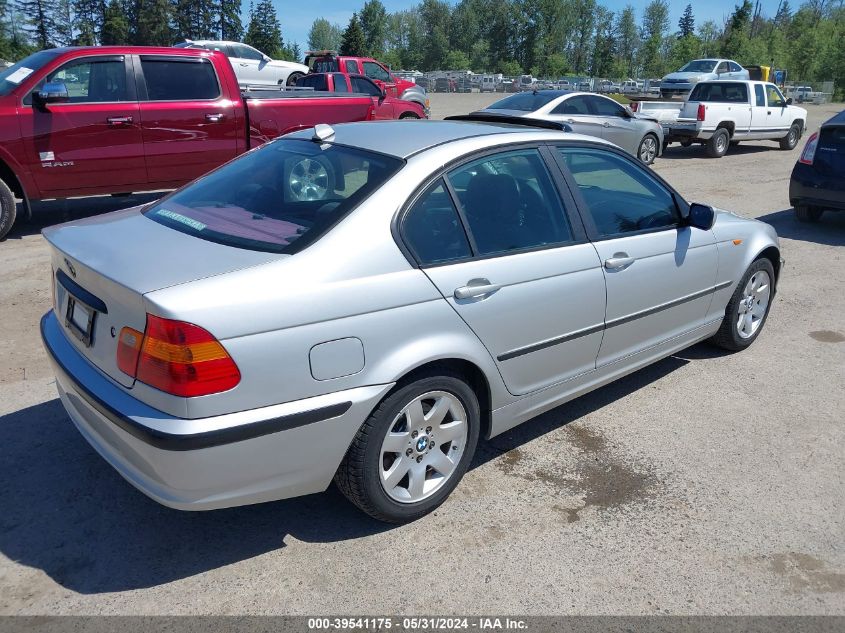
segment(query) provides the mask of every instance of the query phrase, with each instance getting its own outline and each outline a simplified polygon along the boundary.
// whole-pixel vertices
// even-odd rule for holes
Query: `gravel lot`
[[[40,229],[50,224],[129,205],[154,196],[38,203],[36,223],[15,227],[0,251],[0,614],[452,614],[510,613],[517,614],[845,614],[845,343],[845,214],[829,214],[816,226],[798,225],[788,205],[788,177],[800,150],[782,152],[772,143],[746,143],[719,160],[705,158],[701,149],[673,147],[654,167],[689,199],[714,204],[770,223],[778,229],[787,266],[765,331],[750,349],[734,356],[700,344],[481,445],[472,468],[450,500],[433,515],[405,527],[387,527],[365,518],[333,490],[306,498],[210,513],[180,513],[157,505],[126,484],[77,434],[59,403],[38,335],[38,320],[50,303],[49,263]],[[493,95],[432,95],[435,117],[482,108]],[[835,106],[809,106],[811,130],[839,109]]]

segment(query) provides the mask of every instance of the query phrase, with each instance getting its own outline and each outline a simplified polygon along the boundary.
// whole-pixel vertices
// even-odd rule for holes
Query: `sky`
[[[314,20],[320,16],[345,28],[353,12],[359,11],[364,4],[364,0],[318,0],[310,2],[305,1],[273,0],[281,23],[283,38],[286,44],[298,42],[303,52],[307,46],[307,35]],[[669,0],[670,8],[670,26],[674,29],[687,3],[692,3],[697,26],[707,20],[713,20],[720,24],[733,12],[735,5],[742,0],[708,0],[702,3],[691,0]],[[649,0],[599,0],[599,3],[614,11],[620,11],[628,3],[636,8],[638,23]],[[419,0],[382,0],[387,10],[391,12],[412,8],[419,4]],[[777,12],[778,0],[761,0],[763,14],[771,17]],[[801,2],[792,2],[793,7]],[[248,5],[244,1],[244,9]]]

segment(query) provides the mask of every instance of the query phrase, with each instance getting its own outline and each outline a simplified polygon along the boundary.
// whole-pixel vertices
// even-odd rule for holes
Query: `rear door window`
[[[456,195],[479,255],[485,255],[569,242],[574,239],[560,199],[538,150],[530,149],[497,154],[464,165],[447,174]]]
[[[338,73],[332,74],[333,80],[334,92],[349,93],[349,87],[347,83],[347,79],[345,75]]]
[[[297,80],[297,86],[300,87],[311,88],[317,91],[328,91],[327,75],[323,74],[310,74]]]
[[[219,97],[221,93],[214,68],[209,59],[188,59],[158,58],[141,56],[141,65],[147,89],[147,99],[151,101],[184,101],[213,100]]]
[[[587,98],[592,109],[595,114],[601,116],[616,116],[621,117],[624,113],[624,108],[614,101],[606,98],[595,96],[585,98]]]
[[[755,92],[756,106],[761,107],[765,107],[766,105],[763,86],[759,84],[755,84],[754,89],[755,87]]]
[[[589,102],[586,96],[579,95],[568,98],[553,109],[552,114],[588,115],[592,114]]]
[[[405,216],[402,225],[402,232],[406,242],[420,263],[426,265],[458,260],[471,256],[471,249],[465,231],[451,197],[447,191],[441,178],[436,181],[414,204]]]
[[[144,211],[144,215],[154,221],[198,238],[240,248],[286,254],[296,253],[317,240],[405,165],[400,159],[354,148],[295,139],[280,139],[249,153],[170,195]]]
[[[359,72],[357,60],[345,60],[345,67],[346,73],[352,74],[356,74]]]
[[[361,76],[350,76],[353,92],[365,94],[372,96],[381,96],[381,89],[368,78]]]

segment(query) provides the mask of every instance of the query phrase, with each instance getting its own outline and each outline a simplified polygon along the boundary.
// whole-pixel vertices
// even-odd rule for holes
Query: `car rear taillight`
[[[121,370],[139,381],[170,394],[186,397],[203,396],[231,389],[239,383],[241,377],[238,367],[225,349],[208,331],[194,324],[148,315],[144,334],[130,328],[122,328],[117,349],[117,364]]]
[[[699,121],[704,121],[705,119],[705,110],[706,112],[705,106],[703,103],[699,103],[697,111],[697,115],[696,120]]]
[[[799,162],[803,164],[812,165],[819,139],[819,133],[815,132],[809,137],[800,157],[799,158]]]

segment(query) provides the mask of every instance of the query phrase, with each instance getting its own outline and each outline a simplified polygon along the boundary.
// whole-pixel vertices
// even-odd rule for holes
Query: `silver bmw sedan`
[[[61,401],[81,434],[126,480],[163,505],[186,510],[205,510],[267,501],[324,491],[333,480],[353,503],[374,517],[391,522],[411,521],[441,505],[463,476],[479,443],[586,392],[707,338],[729,350],[743,350],[761,334],[773,299],[781,264],[777,235],[771,226],[685,200],[666,182],[616,146],[594,137],[531,127],[528,120],[518,124],[464,121],[374,122],[324,126],[287,135],[241,157],[150,205],[67,223],[43,231],[52,251],[53,307],[41,320],[41,334],[53,367]]]
[[[619,146],[649,166],[663,151],[664,129],[656,119],[635,112],[604,95],[563,90],[541,90],[516,94],[497,101],[481,111],[506,115],[527,117],[567,124],[574,132],[604,139]]]

